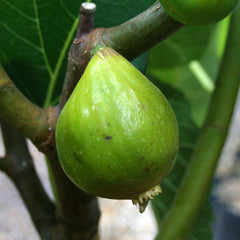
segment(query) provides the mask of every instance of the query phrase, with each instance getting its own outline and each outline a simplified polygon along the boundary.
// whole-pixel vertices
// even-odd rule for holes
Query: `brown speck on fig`
[[[143,156],[139,158],[139,161],[141,161],[145,160],[145,156]]]
[[[105,140],[108,141],[112,139],[112,136],[108,136],[104,137]]]
[[[82,152],[81,152],[73,152],[73,154],[75,158],[78,162],[81,162],[80,154],[81,156]]]
[[[153,172],[158,172],[159,171],[159,167],[155,167],[157,168],[153,168]]]

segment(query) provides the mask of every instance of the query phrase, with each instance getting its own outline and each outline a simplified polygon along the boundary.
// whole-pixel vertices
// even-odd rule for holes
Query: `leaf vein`
[[[36,22],[36,19],[28,15],[14,6],[14,5],[10,3],[5,0],[1,0],[3,3],[13,10],[26,19],[32,22]]]
[[[38,8],[36,0],[33,0],[34,8],[36,19],[36,24],[39,38],[40,44],[42,51],[43,57],[46,64],[46,66],[48,70],[50,77],[52,77],[53,73],[50,65],[49,62],[46,52],[43,39],[42,32],[40,27],[40,23],[38,13]]]
[[[73,20],[75,20],[75,16],[69,11],[63,1],[64,0],[61,0],[60,3],[62,6],[62,7],[68,16]]]
[[[13,82],[15,82],[17,78],[19,79],[18,75],[15,69],[12,65],[12,64],[6,54],[0,49],[0,54],[2,55],[2,59],[3,57],[6,61],[6,65],[8,65],[8,67],[11,71],[14,76]],[[21,86],[21,90],[22,88],[25,92],[29,96],[33,99],[34,99],[31,93],[28,88],[27,88],[25,84],[23,84],[21,83],[23,82],[18,80],[18,84],[19,82]]]
[[[46,107],[50,105],[52,97],[56,83],[59,73],[67,52],[70,44],[72,40],[74,34],[77,28],[78,24],[78,17],[76,17],[71,29],[70,30],[68,35],[66,39],[60,52],[56,66],[50,80],[50,83],[48,87],[47,93],[44,104],[44,107]]]
[[[1,21],[0,20],[0,25],[4,28],[15,37],[20,40],[26,44],[39,52],[43,51],[42,50],[40,47],[34,44],[20,35],[14,31],[4,23]]]

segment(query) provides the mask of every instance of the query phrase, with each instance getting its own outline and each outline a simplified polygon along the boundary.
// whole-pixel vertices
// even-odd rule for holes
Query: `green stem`
[[[10,79],[0,64],[0,114],[3,119],[9,124],[15,128],[19,133],[26,137],[31,139],[34,143],[42,145],[49,140],[49,136],[50,130],[49,119],[51,114],[49,110],[44,110],[40,108],[27,99],[17,88]]]
[[[230,123],[239,87],[240,79],[240,30],[239,26],[240,18],[240,5],[239,3],[232,16],[227,42],[216,85],[210,104],[207,117],[196,147],[192,157],[192,161],[183,184],[178,193],[171,209],[161,228],[161,231],[156,240],[168,240],[185,239],[189,232],[195,219],[200,212],[203,202],[208,196],[215,169],[225,141]]]

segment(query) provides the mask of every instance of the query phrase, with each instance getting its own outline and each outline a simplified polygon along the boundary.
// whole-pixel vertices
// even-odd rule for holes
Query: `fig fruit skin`
[[[142,193],[158,185],[169,172],[173,166],[178,152],[178,128],[176,119],[173,111],[167,100],[157,87],[153,84],[128,61],[112,49],[104,47],[99,50],[90,61],[83,75],[63,109],[59,117],[56,128],[56,143],[61,165],[67,176],[82,190],[90,194],[106,198],[117,199],[135,199]]]
[[[161,4],[167,13],[175,19],[180,22],[185,24],[194,25],[200,25],[211,24],[221,20],[231,13],[238,1],[239,0],[208,0],[210,1],[204,0],[159,0]]]

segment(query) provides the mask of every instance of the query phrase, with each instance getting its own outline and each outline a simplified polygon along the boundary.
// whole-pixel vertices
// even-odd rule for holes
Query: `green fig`
[[[168,14],[178,21],[185,24],[194,25],[199,25],[212,24],[221,20],[231,13],[234,8],[239,0],[208,0],[210,1],[202,0],[158,0]]]
[[[90,61],[83,75],[63,109],[59,117],[56,129],[56,143],[61,165],[67,176],[82,190],[90,194],[106,198],[117,199],[132,199],[134,204],[138,204],[142,213],[149,199],[161,192],[160,183],[173,167],[178,150],[178,125],[173,111],[167,100],[158,88],[154,85],[127,60],[111,48],[104,47],[99,49]]]

